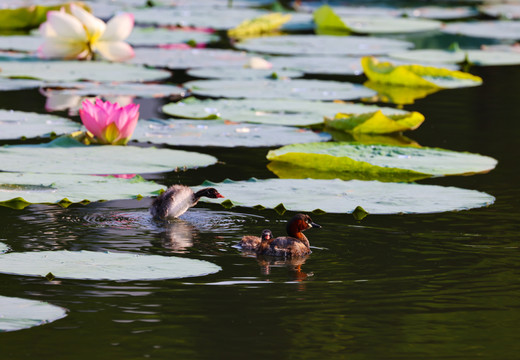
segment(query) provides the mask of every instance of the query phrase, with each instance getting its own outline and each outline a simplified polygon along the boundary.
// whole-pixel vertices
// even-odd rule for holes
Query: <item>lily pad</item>
[[[125,83],[105,83],[83,82],[72,82],[70,83],[47,83],[42,87],[45,89],[44,93],[46,96],[59,94],[64,95],[91,96],[130,96],[144,98],[158,98],[174,96],[177,97],[184,97],[186,90],[176,85],[160,84]]]
[[[33,300],[12,297],[0,296],[0,332],[14,331],[33,327],[49,323],[65,317],[67,312],[65,309],[45,302]]]
[[[495,21],[486,21],[464,22],[458,22],[446,24],[442,29],[443,32],[474,37],[495,39],[516,40],[520,39],[520,22],[514,21],[502,21],[499,20]]]
[[[465,6],[450,7],[440,6],[424,6],[415,8],[405,9],[404,12],[407,16],[412,17],[441,20],[448,20],[463,19],[473,17],[479,14],[477,10],[471,7]]]
[[[380,111],[361,114],[351,114],[339,113],[333,118],[325,118],[325,125],[331,128],[356,133],[381,134],[400,132],[408,130],[413,130],[420,126],[424,120],[424,116],[417,112],[413,112],[401,115],[385,115]]]
[[[2,254],[8,251],[9,249],[9,248],[6,244],[0,243],[0,254]]]
[[[199,31],[189,31],[181,29],[169,30],[169,29],[150,27],[145,28],[139,27],[135,27],[130,35],[126,40],[129,43],[133,46],[146,46],[161,45],[181,43],[194,43],[199,44],[212,42],[220,39],[215,34]]]
[[[207,261],[167,256],[141,254],[80,251],[63,251],[20,252],[14,252],[2,255],[0,263],[0,272],[4,273],[31,276],[45,276],[49,273],[59,279],[79,279],[124,281],[147,280],[174,279],[207,275],[221,271],[220,267]]]
[[[476,86],[481,85],[482,81],[480,77],[464,72],[419,65],[399,65],[395,66],[391,63],[387,62],[379,62],[375,57],[363,57],[362,62],[363,68],[370,81],[381,83],[411,87],[455,88]]]
[[[206,183],[201,186],[211,185],[217,187],[221,192],[225,193],[227,198],[223,205],[228,206],[262,207],[273,209],[285,209],[291,211],[311,212],[315,211],[333,213],[352,213],[359,205],[371,214],[426,213],[434,213],[447,211],[462,210],[487,206],[494,202],[494,197],[486,193],[452,187],[398,183],[386,183],[375,181],[361,181],[357,180],[343,181],[338,179],[330,180],[296,179],[274,179],[260,180],[252,179],[248,181],[227,181],[220,183]],[[219,202],[212,199],[203,199],[209,202]]]
[[[272,99],[268,100],[256,99],[242,99],[198,100],[194,98],[188,98],[179,102],[166,104],[162,109],[167,114],[181,118],[204,119],[211,119],[218,118],[235,122],[245,122],[296,126],[307,126],[323,123],[323,117],[327,116],[331,117],[340,112],[345,113],[360,114],[380,110],[385,114],[406,114],[403,110],[359,104],[336,102],[321,102],[317,101]]]
[[[9,78],[27,78],[38,79],[46,81],[69,81],[86,80],[104,82],[121,82],[125,81],[132,82],[139,82],[160,80],[171,77],[171,73],[165,70],[149,69],[144,67],[126,64],[90,61],[0,61],[0,77]]]
[[[361,75],[363,71],[359,57],[322,56],[277,56],[275,57],[269,58],[269,62],[273,65],[273,69],[278,73],[278,69],[301,71],[307,74],[323,74],[346,75]]]
[[[329,55],[338,56],[347,55],[351,56],[382,55],[393,52],[402,51],[413,47],[412,43],[398,40],[372,37],[354,36],[343,36],[343,37],[323,35],[286,35],[282,36],[253,38],[245,40],[236,44],[235,47],[252,52],[256,52],[283,55],[314,55],[325,56]]]
[[[363,17],[357,16],[353,17],[347,16],[340,16],[347,29],[355,33],[364,34],[380,34],[403,33],[412,33],[437,30],[441,28],[442,23],[434,20],[390,17]]]
[[[466,50],[453,51],[433,49],[424,49],[420,50],[413,50],[390,54],[390,57],[395,59],[412,61],[424,63],[430,62],[461,63],[467,61],[473,65],[486,66],[516,65],[520,64],[520,54],[511,52],[503,51]]]
[[[139,198],[156,195],[164,187],[151,181],[147,181],[139,176],[128,179],[109,176],[97,176],[66,174],[45,174],[0,172],[0,205],[17,208],[23,208],[28,205],[38,203],[69,205],[70,203],[89,202]]]
[[[137,48],[135,51],[135,57],[129,60],[130,63],[151,66],[163,67],[171,69],[188,69],[201,67],[224,66],[228,66],[241,67],[247,63],[249,57],[245,53],[230,50],[214,49],[171,49],[149,48]]]
[[[0,91],[9,91],[27,89],[37,88],[41,86],[43,82],[38,80],[20,79],[10,79],[0,78]]]
[[[43,42],[43,38],[39,36],[27,35],[11,35],[9,36],[0,36],[0,49],[5,50],[25,52],[35,52],[38,48]]]
[[[293,79],[281,79],[279,80],[256,80],[252,81],[242,80],[201,80],[188,82],[183,85],[195,95],[211,97],[242,98],[273,99],[284,99],[327,100],[348,100],[371,96],[376,93],[361,85],[344,82],[317,80]]]
[[[52,133],[57,134],[61,134],[68,133],[80,130],[81,125],[68,119],[56,116],[50,115],[8,110],[0,110],[0,140],[8,139],[31,138],[41,136],[48,136]]]
[[[311,168],[323,171],[330,171],[350,173],[366,173],[377,178],[380,174],[389,173],[404,181],[408,176],[412,179],[422,175],[423,177],[453,175],[464,175],[487,172],[493,169],[498,162],[490,157],[464,152],[458,152],[434,148],[427,148],[405,147],[378,145],[366,145],[338,142],[340,143],[316,143],[288,145],[281,148],[269,151],[267,158],[272,161],[286,162],[302,167]]]
[[[294,78],[303,77],[303,73],[298,71],[289,70],[262,69],[219,67],[203,67],[205,68],[192,69],[187,72],[190,76],[202,78],[217,79],[237,79],[244,80],[267,79],[290,78]]]
[[[213,165],[218,160],[212,156],[200,153],[166,149],[148,148],[142,148],[134,146],[84,146],[74,140],[64,146],[63,142],[68,140],[56,139],[60,142],[55,141],[48,144],[38,145],[20,145],[12,146],[6,145],[0,148],[0,171],[45,173],[68,174],[134,174],[168,172],[180,168],[190,168]]]
[[[489,16],[507,19],[511,20],[515,20],[520,19],[520,4],[491,4],[487,5],[483,5],[478,8],[481,12]]]
[[[148,141],[156,143],[164,143],[173,145],[231,147],[243,146],[248,147],[278,146],[297,142],[302,143],[320,141],[327,141],[331,139],[330,135],[325,133],[316,133],[312,131],[275,125],[232,123],[219,120],[172,120],[140,120],[132,137],[142,142]]]

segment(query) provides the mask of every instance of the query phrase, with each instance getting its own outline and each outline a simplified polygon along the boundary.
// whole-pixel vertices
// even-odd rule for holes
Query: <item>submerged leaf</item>
[[[482,79],[477,76],[459,71],[429,67],[418,65],[401,65],[395,66],[389,62],[380,62],[373,57],[364,57],[362,60],[362,65],[366,75],[371,81],[380,83],[412,87],[454,88],[461,87],[477,86],[482,83]]]
[[[494,202],[494,197],[482,192],[451,187],[400,183],[386,183],[375,181],[343,181],[338,179],[330,180],[296,179],[274,179],[260,180],[252,179],[247,181],[229,181],[213,184],[236,206],[254,207],[260,205],[266,208],[293,211],[311,212],[318,209],[330,213],[352,213],[359,205],[371,214],[426,213],[432,213],[457,210],[463,210],[480,207],[487,206]],[[207,202],[219,202],[212,199],[202,199]]]
[[[362,114],[348,114],[338,113],[333,119],[325,118],[325,125],[332,128],[349,132],[359,133],[382,134],[406,131],[407,130],[413,130],[419,127],[424,120],[424,116],[421,113],[413,112],[401,115],[385,115],[379,110],[375,112]]]
[[[45,302],[26,299],[2,296],[0,294],[0,332],[15,331],[41,325],[52,322],[65,317],[67,313],[66,309]],[[1,256],[9,256],[8,254]]]
[[[267,158],[272,161],[286,162],[305,168],[310,168],[321,171],[330,171],[352,173],[365,173],[377,179],[380,174],[391,173],[398,177],[402,176],[404,181],[407,177],[456,175],[480,173],[492,170],[496,166],[497,160],[482,155],[430,148],[403,147],[379,145],[365,145],[345,143],[311,143],[289,145],[278,149],[269,151]]]
[[[44,276],[50,272],[58,279],[85,279],[126,281],[172,279],[207,275],[221,271],[220,267],[207,261],[167,256],[126,253],[118,253],[83,251],[49,251],[10,253],[1,255],[0,272],[4,273],[31,276]]]

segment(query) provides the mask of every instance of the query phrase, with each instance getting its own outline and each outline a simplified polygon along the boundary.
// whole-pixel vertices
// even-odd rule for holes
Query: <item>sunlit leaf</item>
[[[395,66],[391,63],[387,62],[379,62],[375,57],[363,57],[362,62],[363,68],[367,77],[374,82],[411,87],[455,88],[462,87],[478,86],[482,83],[482,79],[477,76],[459,71],[454,71],[446,69],[441,69],[433,67],[427,67],[419,65],[401,65]]]
[[[330,135],[296,128],[276,125],[233,123],[226,122],[222,120],[140,120],[132,137],[142,142],[148,141],[156,143],[164,143],[174,145],[197,146],[236,147],[238,146],[255,147],[279,146],[297,142],[300,143],[330,140]]]
[[[385,172],[392,173],[405,179],[409,176],[413,178],[419,175],[430,176],[436,176],[470,174],[491,171],[496,165],[497,161],[490,157],[470,153],[431,148],[402,147],[378,145],[367,145],[344,143],[310,143],[289,145],[278,149],[269,151],[267,158],[272,161],[286,162],[302,167],[325,171],[332,170],[338,172],[373,174],[374,178]]]
[[[424,116],[420,113],[414,112],[402,115],[385,115],[380,111],[362,114],[349,114],[339,113],[333,118],[325,118],[325,125],[332,128],[349,132],[376,134],[382,134],[406,131],[407,130],[413,130],[420,126],[424,120]]]
[[[129,253],[118,253],[83,251],[63,251],[22,252],[22,253],[13,252],[1,255],[0,272],[4,273],[31,276],[45,276],[50,272],[56,279],[80,279],[129,281],[138,280],[156,280],[202,276],[218,272],[222,268],[207,261],[176,257]]]
[[[227,36],[235,38],[243,38],[251,36],[257,36],[261,34],[271,32],[280,28],[284,24],[290,20],[292,15],[291,14],[273,13],[262,15],[254,18],[245,20],[235,27],[227,31]]]
[[[12,297],[0,296],[0,332],[15,331],[41,325],[52,322],[65,317],[67,314],[67,310],[63,308],[40,301]],[[1,255],[5,257],[10,255]]]
[[[201,187],[212,185],[218,188],[220,192],[225,193],[230,204],[236,206],[254,207],[259,206],[272,209],[281,205],[289,211],[311,212],[318,209],[330,213],[352,213],[359,205],[371,214],[428,213],[471,209],[490,205],[495,201],[494,197],[486,193],[452,187],[400,183],[356,180],[344,181],[338,179],[330,180],[296,179],[274,179],[260,180],[252,179],[247,181],[226,181],[219,183],[204,183]],[[212,199],[203,199],[208,202],[220,202]]]
[[[242,80],[206,80],[190,81],[183,85],[195,95],[213,97],[242,98],[273,99],[284,99],[327,100],[348,100],[371,96],[375,93],[361,85],[345,82],[318,80],[294,79],[283,79],[279,80],[256,80],[252,81]]]
[[[520,39],[520,22],[514,21],[505,21],[498,20],[494,21],[486,21],[464,22],[457,22],[445,24],[441,31],[448,33],[481,38],[501,39],[516,40]]]
[[[23,29],[29,29],[38,27],[42,23],[46,21],[47,11],[58,11],[63,7],[70,12],[70,3],[64,2],[59,4],[55,4],[51,6],[34,5],[30,6],[11,9],[0,9],[0,29],[4,30]],[[80,2],[76,2],[78,5],[86,8],[86,6]]]
[[[235,79],[246,80],[265,79],[288,78],[294,78],[303,77],[303,73],[298,71],[291,70],[259,69],[246,68],[224,67],[204,67],[189,70],[187,73],[191,76],[200,78],[221,79]]]
[[[48,136],[52,133],[57,134],[62,134],[76,131],[80,129],[81,125],[68,119],[57,116],[8,110],[0,110],[0,139],[8,139],[31,138],[41,136]]]
[[[162,110],[167,114],[181,118],[208,119],[218,118],[231,121],[297,126],[306,126],[318,124],[322,124],[325,116],[331,117],[340,112],[344,113],[359,114],[380,110],[385,114],[406,114],[405,110],[369,105],[339,102],[326,102],[290,99],[271,99],[267,100],[259,99],[230,99],[208,100],[198,100],[194,98],[188,98],[181,101],[163,106]]]
[[[362,99],[366,101],[390,103],[401,105],[413,104],[415,100],[423,98],[440,90],[440,88],[430,87],[417,87],[399,86],[371,81],[367,81],[363,85],[377,92],[377,95],[370,98]]]

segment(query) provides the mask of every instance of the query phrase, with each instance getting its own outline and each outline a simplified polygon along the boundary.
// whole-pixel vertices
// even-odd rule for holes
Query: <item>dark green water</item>
[[[162,228],[151,221],[147,211],[151,199],[76,205],[66,208],[35,205],[19,211],[0,206],[0,239],[15,251],[70,250],[120,251],[182,256],[208,260],[221,266],[223,270],[213,275],[191,279],[127,282],[63,280],[51,282],[47,279],[0,274],[1,295],[43,300],[69,309],[68,316],[53,323],[25,330],[0,334],[0,359],[384,359],[518,359],[520,351],[519,326],[520,321],[519,204],[520,67],[492,67],[469,69],[484,78],[484,84],[477,88],[440,91],[405,108],[422,112],[427,119],[420,129],[407,135],[423,145],[479,153],[497,158],[499,166],[488,174],[432,179],[420,182],[486,191],[496,197],[496,203],[487,208],[438,214],[370,216],[358,223],[349,215],[326,214],[312,216],[324,228],[307,231],[314,249],[302,267],[304,275],[295,272],[292,264],[259,264],[255,258],[244,257],[234,246],[244,234],[258,234],[267,226],[280,235],[292,213],[280,215],[274,211],[237,208],[226,210],[217,205],[200,204],[171,225]],[[191,148],[217,156],[223,163],[203,169],[148,177],[168,185],[178,182],[196,186],[206,179],[213,180],[275,177],[266,167],[267,148],[246,149]],[[2,92],[0,108],[44,112],[44,98],[36,91]],[[159,100],[141,101],[143,118],[158,114]]]

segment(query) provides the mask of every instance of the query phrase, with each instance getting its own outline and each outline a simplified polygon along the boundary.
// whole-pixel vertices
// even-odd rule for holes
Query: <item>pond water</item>
[[[203,277],[154,281],[110,281],[60,280],[0,274],[1,295],[41,300],[69,309],[66,317],[46,325],[0,335],[0,359],[173,359],[245,358],[296,359],[515,359],[520,351],[518,336],[520,285],[518,268],[520,200],[520,173],[518,161],[520,66],[471,68],[470,72],[485,79],[481,87],[440,91],[403,108],[423,113],[427,120],[419,129],[407,135],[422,145],[483,154],[498,159],[498,167],[486,174],[428,179],[418,183],[454,186],[487,192],[497,198],[490,207],[457,212],[414,215],[370,215],[360,222],[347,214],[313,214],[312,219],[323,227],[306,232],[314,249],[298,274],[293,263],[266,264],[241,254],[235,246],[243,234],[258,234],[267,227],[277,235],[284,233],[285,223],[293,214],[243,208],[225,209],[219,205],[202,203],[168,225],[158,225],[149,218],[150,198],[65,207],[32,205],[20,211],[0,206],[0,241],[14,251],[75,250],[139,252],[207,260],[222,267],[222,271]],[[275,178],[267,168],[266,153],[270,148],[181,147],[217,156],[220,164],[201,169],[150,175],[146,178],[167,185],[178,183],[197,186],[207,179],[212,181]],[[0,108],[44,113],[45,98],[37,90],[2,92]],[[158,110],[167,100],[141,100],[141,118],[166,117]],[[352,80],[362,84],[361,77]]]

